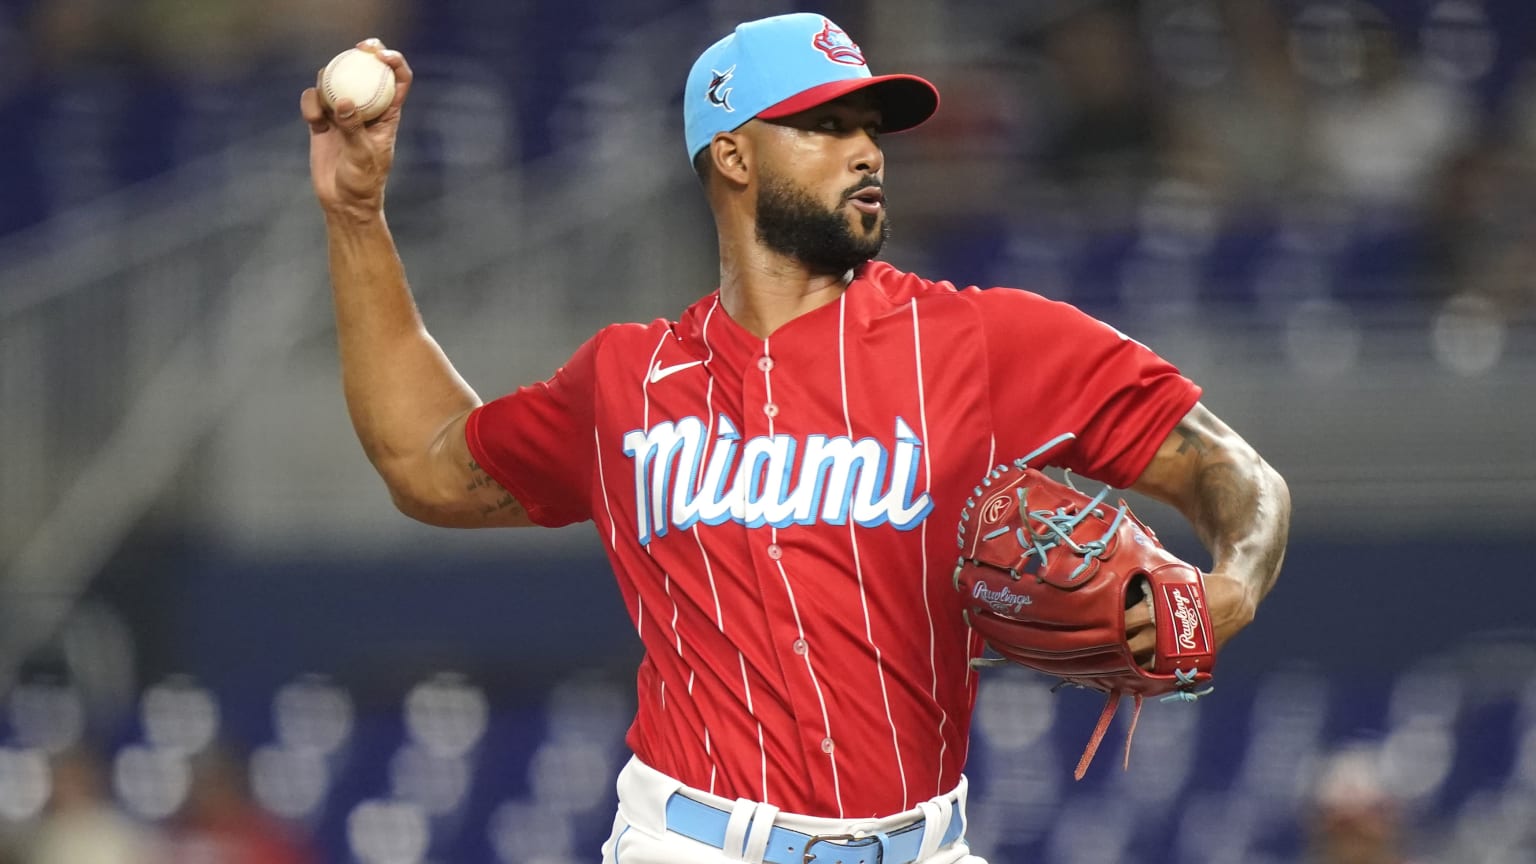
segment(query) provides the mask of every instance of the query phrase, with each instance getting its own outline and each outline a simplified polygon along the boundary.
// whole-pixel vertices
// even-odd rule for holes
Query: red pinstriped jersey
[[[714,293],[688,308],[679,321],[610,325],[584,344],[553,377],[487,404],[471,415],[466,433],[473,457],[545,526],[593,520],[646,653],[638,673],[638,713],[626,740],[641,760],[687,784],[727,798],[747,797],[808,815],[861,819],[902,811],[956,786],[964,763],[977,681],[967,662],[982,649],[962,620],[952,582],[958,513],[988,467],[1029,452],[1065,431],[1077,435],[1051,462],[1115,486],[1130,486],[1199,395],[1198,388],[1147,348],[1066,304],[1014,289],[955,290],[876,262],[865,265],[841,297],[759,338],[732,321]]]

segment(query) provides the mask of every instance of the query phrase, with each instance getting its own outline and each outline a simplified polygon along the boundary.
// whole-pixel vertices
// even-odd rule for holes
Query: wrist
[[[384,223],[384,212],[381,204],[367,205],[368,204],[346,205],[337,204],[323,207],[324,218],[328,229],[344,229],[377,225]]]
[[[1242,625],[1250,623],[1256,615],[1260,599],[1259,590],[1252,582],[1221,568],[1214,568],[1205,575],[1210,595],[1210,583],[1217,583],[1225,613],[1224,617],[1238,621]]]

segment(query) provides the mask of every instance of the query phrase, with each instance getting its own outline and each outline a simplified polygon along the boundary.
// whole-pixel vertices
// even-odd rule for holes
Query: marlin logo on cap
[[[717,107],[721,107],[727,112],[734,112],[734,108],[729,104],[729,98],[733,88],[720,89],[733,77],[736,67],[733,65],[722,72],[711,69],[712,77],[711,82],[707,89],[706,96],[709,102]]]
[[[865,59],[858,45],[852,41],[848,34],[828,19],[823,18],[823,27],[813,40],[813,46],[834,62],[855,66],[867,65]]]

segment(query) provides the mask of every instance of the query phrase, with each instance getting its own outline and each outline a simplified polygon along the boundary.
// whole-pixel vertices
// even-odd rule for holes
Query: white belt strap
[[[924,833],[918,854],[919,861],[934,854],[943,842],[951,821],[955,816],[953,804],[946,795],[918,804],[924,815]]]
[[[743,856],[745,860],[754,864],[762,864],[768,849],[771,832],[781,809],[768,803],[759,803],[751,824]]]
[[[760,862],[761,858],[754,859],[742,851],[747,841],[749,827],[752,822],[757,806],[755,802],[744,798],[737,798],[733,806],[726,826],[722,850],[727,856],[740,860]]]

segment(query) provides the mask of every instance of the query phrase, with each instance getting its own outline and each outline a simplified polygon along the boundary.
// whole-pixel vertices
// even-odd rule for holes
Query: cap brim
[[[912,128],[924,122],[936,112],[939,104],[939,92],[929,81],[914,75],[895,74],[833,81],[810,88],[758,112],[757,117],[765,119],[779,119],[796,114],[857,91],[868,90],[875,99],[881,114],[881,130],[887,132],[897,132]]]

